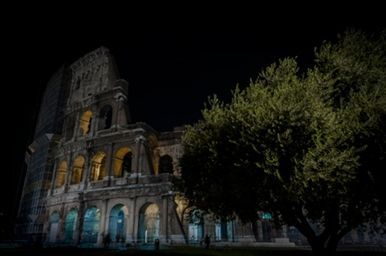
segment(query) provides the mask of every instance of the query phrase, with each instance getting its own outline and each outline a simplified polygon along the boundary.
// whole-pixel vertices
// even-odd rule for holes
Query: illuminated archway
[[[128,211],[126,207],[125,206],[121,204],[116,204],[111,210],[109,218],[109,234],[112,240],[112,241],[119,242],[124,242],[125,240],[125,235],[126,226],[125,215],[127,215]]]
[[[79,155],[74,159],[71,179],[71,184],[78,184],[81,182],[84,169],[85,160],[83,156]]]
[[[188,229],[189,241],[192,242],[198,242],[202,240],[204,236],[204,222],[203,215],[202,211],[196,209],[191,211],[190,210],[189,221],[189,225]]]
[[[76,224],[78,215],[78,213],[77,209],[72,208],[70,211],[67,215],[66,217],[64,230],[65,236],[65,241],[68,242],[73,242],[74,240],[74,232],[76,228]]]
[[[152,203],[153,204],[148,204],[142,207],[140,211],[139,220],[138,236],[138,240],[143,243],[153,243],[155,239],[159,238],[160,218],[159,208],[156,204]]]
[[[86,210],[84,217],[83,228],[82,238],[82,242],[87,243],[96,243],[98,239],[100,220],[101,217],[100,210],[95,207],[91,207]]]
[[[59,224],[60,216],[58,212],[56,211],[50,215],[49,221],[50,225],[49,232],[49,242],[53,243],[56,242],[59,229]]]
[[[57,188],[62,187],[65,183],[67,171],[67,162],[64,160],[62,160],[58,166],[56,175],[55,184],[55,188]]]
[[[228,220],[221,218],[223,219],[217,219],[215,223],[215,240],[218,241],[234,241],[234,225],[233,220]]]
[[[92,160],[91,169],[91,174],[90,179],[91,181],[95,181],[102,180],[103,178],[106,174],[105,161],[106,163],[106,155],[104,152],[100,151],[96,153]]]
[[[79,126],[80,128],[80,133],[84,136],[88,134],[90,130],[92,118],[92,113],[89,109],[88,111],[84,112],[82,116],[81,117]]]
[[[125,172],[129,173],[131,170],[132,154],[129,148],[127,147],[123,147],[116,151],[114,158],[113,171],[114,169],[114,177],[123,177]]]

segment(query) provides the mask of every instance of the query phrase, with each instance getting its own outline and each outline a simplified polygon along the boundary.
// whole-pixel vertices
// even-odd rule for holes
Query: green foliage
[[[202,112],[203,119],[187,129],[182,140],[185,152],[181,160],[182,175],[178,185],[193,206],[224,216],[238,215],[243,221],[254,221],[258,218],[257,210],[271,211],[277,224],[286,223],[297,227],[310,241],[319,237],[323,248],[328,241],[337,242],[348,231],[367,221],[376,221],[384,215],[386,190],[380,183],[385,180],[386,132],[386,49],[385,32],[378,37],[370,37],[360,32],[350,31],[339,37],[336,44],[325,42],[315,53],[315,64],[305,74],[300,74],[295,58],[288,58],[281,60],[262,71],[258,78],[243,90],[236,88],[231,103],[226,104],[214,96]],[[319,231],[312,229],[310,223],[320,223],[324,229]]]

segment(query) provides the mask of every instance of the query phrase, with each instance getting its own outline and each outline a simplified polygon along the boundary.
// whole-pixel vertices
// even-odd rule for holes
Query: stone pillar
[[[138,176],[140,172],[140,158],[141,146],[142,142],[141,141],[145,138],[142,136],[140,136],[135,139],[135,152],[133,156],[133,164],[132,162],[133,172],[134,172],[136,176]]]
[[[137,243],[138,241],[138,233],[139,217],[139,213],[137,209],[137,198],[136,196],[133,200],[133,231],[132,235],[134,243]]]
[[[79,128],[80,120],[82,114],[83,114],[82,112],[78,112],[76,116],[75,115],[75,119],[74,130],[72,140],[76,141],[78,137],[83,135],[80,134]]]
[[[90,128],[88,134],[85,136],[91,138],[96,134],[99,118],[99,113],[96,108],[97,107],[93,107],[89,110],[92,112]]]
[[[69,152],[71,153],[69,154],[68,155],[67,159],[66,159],[68,163],[67,168],[67,172],[65,180],[65,185],[64,183],[65,188],[64,190],[66,193],[69,189],[69,187],[71,182],[72,170],[72,165],[73,155],[72,157],[73,152]]]
[[[127,107],[126,101],[127,103],[127,98],[123,93],[119,92],[114,97],[116,101],[113,113],[113,121],[114,126],[117,126],[117,128],[121,127],[122,125],[126,125],[129,121],[130,118],[129,118],[126,107]]]
[[[84,212],[85,205],[83,201],[83,194],[82,192],[79,196],[79,200],[80,202],[78,212],[77,220],[76,224],[75,237],[75,242],[78,246],[80,243],[82,238],[83,226],[84,218],[85,210]]]
[[[128,200],[128,215],[126,229],[126,243],[130,243],[134,242],[134,219],[135,211],[134,213],[135,207],[135,201],[131,198],[129,199]]]
[[[89,151],[89,148],[87,148],[88,152],[86,161],[85,168],[84,173],[85,171],[84,184],[84,188],[87,188],[89,186],[90,182],[90,178],[91,170],[93,166],[92,162],[93,158],[93,154]]]
[[[113,176],[113,144],[109,144],[108,152],[107,153],[106,158],[107,156],[105,168],[108,168],[108,170],[106,170],[106,174],[108,177],[108,186],[111,186],[111,180]]]
[[[168,221],[169,217],[168,212],[168,205],[169,197],[168,195],[164,195],[162,198],[162,215],[160,229],[160,241],[163,243],[167,243],[169,238],[168,229]]]
[[[262,222],[261,221],[257,221],[257,227],[258,237],[258,241],[263,241],[264,239],[263,235],[263,231]]]
[[[137,144],[137,154],[136,165],[137,175],[150,175],[152,171],[152,166],[150,157],[147,146],[147,142],[146,138],[142,135],[139,135],[135,140]]]
[[[103,240],[104,235],[105,235],[108,233],[105,231],[109,229],[108,228],[106,224],[106,219],[108,218],[107,213],[108,203],[108,199],[105,199],[101,202],[103,202],[103,207],[101,210],[101,218],[100,222],[99,233],[97,243],[97,245],[101,245]]]

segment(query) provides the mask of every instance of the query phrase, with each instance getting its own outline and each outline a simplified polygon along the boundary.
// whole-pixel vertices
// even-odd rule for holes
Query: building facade
[[[162,243],[199,243],[207,233],[216,242],[253,242],[256,238],[263,242],[286,241],[285,229],[275,230],[268,219],[254,224],[242,224],[237,220],[221,220],[205,215],[197,209],[188,208],[184,198],[172,191],[172,178],[179,175],[178,160],[182,153],[180,141],[183,129],[177,127],[172,131],[159,133],[145,123],[132,123],[127,102],[128,90],[128,83],[120,78],[113,57],[106,48],[101,47],[81,58],[68,67],[64,66],[49,80],[43,100],[33,141],[26,152],[27,172],[18,217],[17,233],[38,239],[47,244],[64,244],[86,246],[101,246],[108,235],[114,246],[125,244],[152,243],[158,238]]]

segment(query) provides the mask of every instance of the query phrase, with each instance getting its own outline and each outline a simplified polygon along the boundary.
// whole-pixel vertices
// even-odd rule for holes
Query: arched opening
[[[139,219],[138,238],[139,241],[143,243],[153,243],[155,239],[159,238],[160,219],[159,208],[156,204],[152,203],[153,204],[144,205],[140,211]]]
[[[72,242],[75,240],[74,236],[74,232],[76,229],[76,225],[78,214],[78,213],[77,209],[71,209],[69,213],[68,213],[66,217],[64,230],[65,236],[65,241],[68,242]]]
[[[90,130],[92,118],[92,112],[88,110],[89,111],[84,112],[82,116],[81,115],[80,123],[79,128],[80,126],[80,133],[84,136],[88,134]]]
[[[62,187],[65,183],[67,171],[67,162],[64,160],[62,160],[59,165],[57,169],[55,184],[55,188],[57,188]]]
[[[83,228],[82,238],[82,242],[87,243],[96,243],[98,239],[100,221],[101,213],[100,215],[100,210],[95,207],[91,207],[86,210],[84,217]]]
[[[126,236],[125,232],[126,228],[125,216],[126,216],[128,212],[126,207],[125,206],[121,204],[116,204],[111,210],[109,220],[109,234],[112,241],[119,242],[124,242],[126,238],[125,236]]]
[[[223,218],[219,219],[217,219],[215,223],[215,240],[218,241],[234,241],[234,235],[233,220],[227,220]]]
[[[81,182],[84,169],[85,160],[83,156],[79,155],[75,158],[75,159],[73,163],[72,175],[71,180],[71,184],[78,184]]]
[[[200,241],[203,239],[204,235],[204,222],[203,215],[202,211],[195,209],[190,212],[189,221],[189,226],[188,230],[189,240],[191,243],[195,243]]]
[[[107,129],[111,127],[112,121],[112,107],[109,105],[105,105],[101,110],[99,114],[99,117],[98,130],[105,129]]]
[[[106,154],[103,152],[100,151],[96,153],[92,160],[91,173],[90,180],[93,181],[103,180],[103,178],[106,174],[105,167],[106,158]]]
[[[117,150],[117,151],[114,157],[114,177],[124,177],[125,172],[126,173],[130,173],[131,171],[132,157],[132,153],[131,153],[129,148],[128,147],[124,147]]]
[[[168,155],[163,155],[165,156],[160,157],[159,162],[159,174],[164,173],[173,173],[173,161],[172,157]]]
[[[49,242],[54,243],[56,242],[59,229],[59,223],[60,217],[59,213],[55,211],[50,216],[49,221],[50,225],[49,232]]]

